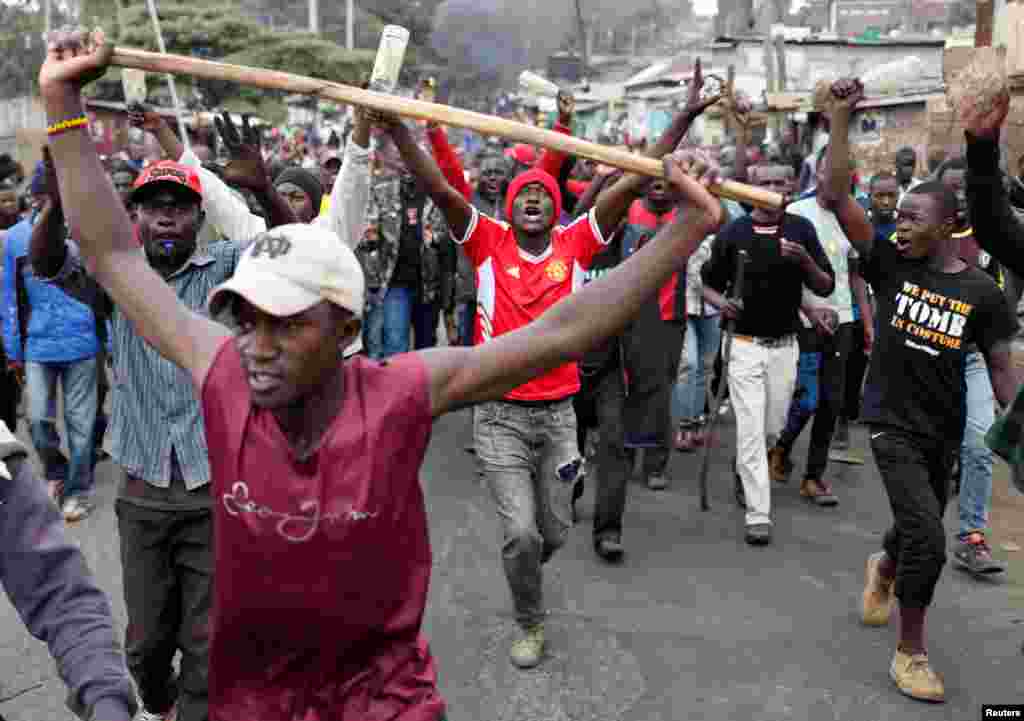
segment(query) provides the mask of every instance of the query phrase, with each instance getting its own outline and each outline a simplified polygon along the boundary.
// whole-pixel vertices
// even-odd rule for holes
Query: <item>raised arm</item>
[[[717,176],[717,171],[706,158],[691,154],[670,160],[670,178],[690,207],[676,221],[662,229],[654,239],[617,268],[590,283],[557,304],[536,321],[518,330],[472,348],[434,349],[423,354],[430,375],[432,410],[437,415],[471,404],[498,399],[528,380],[563,364],[581,359],[588,351],[621,332],[649,298],[653,297],[675,272],[683,270],[690,254],[721,221],[722,207],[704,185]],[[707,172],[700,182],[687,175],[684,167],[695,173]]]
[[[629,173],[625,175],[611,186],[604,189],[598,197],[594,207],[596,220],[604,237],[610,237],[628,211],[630,206],[642,191],[649,179],[644,176]],[[672,123],[655,144],[648,148],[644,155],[654,159],[661,159],[673,152],[685,136],[693,122],[705,109],[719,100],[719,96],[703,99],[700,94],[703,87],[703,78],[698,59],[686,106],[675,117]],[[716,217],[721,218],[723,214],[719,213]],[[683,172],[688,172],[689,168],[684,168]],[[716,226],[711,232],[718,230]]]
[[[231,158],[223,172],[226,180],[236,186],[251,191],[266,214],[265,229],[298,222],[292,207],[276,190],[265,163],[258,131],[250,126],[248,115],[243,115],[241,133],[235,125],[226,111],[222,118],[214,117],[216,127]],[[235,207],[233,212],[240,216],[243,206],[253,229],[259,226],[250,219],[256,217],[249,210],[246,203]],[[244,236],[227,236],[236,243],[247,243],[255,234]],[[235,201],[241,200],[231,194]]]
[[[192,152],[186,151],[163,117],[154,112],[138,112],[132,114],[132,122],[154,136],[167,156],[172,159],[196,169],[199,175],[203,193],[203,208],[209,223],[223,236],[235,242],[244,243],[267,228],[266,220],[252,213],[244,200],[235,195],[220,177],[203,167],[199,158]]]
[[[28,248],[28,258],[34,273],[39,277],[51,278],[57,275],[64,266],[67,256],[64,216],[58,189],[56,172],[49,149],[44,146],[43,154],[46,171],[46,185],[47,197],[36,223],[33,227]]]
[[[472,207],[463,195],[449,184],[437,164],[416,142],[408,128],[402,121],[396,118],[380,118],[380,122],[387,128],[393,141],[400,152],[403,161],[410,172],[419,179],[428,194],[438,206],[444,214],[450,230],[456,239],[461,239],[466,236],[472,216]]]
[[[966,130],[967,152],[966,190],[971,221],[979,245],[1018,276],[1024,275],[1024,223],[1012,209],[999,166],[1000,129],[1009,111],[1009,96],[1003,96],[997,100],[994,108],[988,113],[980,113],[972,102],[966,101],[960,109],[960,119]]]
[[[469,201],[472,199],[473,191],[472,187],[465,177],[464,168],[457,155],[448,140],[447,134],[443,127],[435,123],[428,123],[426,135],[430,143],[433,156],[447,181]]]
[[[195,385],[200,388],[217,350],[228,334],[227,329],[187,309],[169,286],[149,265],[134,239],[132,226],[124,208],[102,166],[86,127],[78,127],[50,137],[49,144],[57,170],[63,208],[77,234],[84,257],[92,263],[94,276],[142,336],[163,356],[191,372]],[[81,91],[87,83],[101,76],[107,67],[113,48],[106,41],[101,30],[91,34],[76,31],[51,33],[46,59],[39,75],[40,92],[50,124],[85,117]]]
[[[871,253],[874,237],[874,229],[864,209],[856,200],[852,193],[852,170],[849,141],[850,118],[856,105],[863,97],[863,85],[857,79],[842,79],[833,83],[829,115],[831,131],[825,164],[828,171],[828,187],[827,192],[829,203],[853,247],[865,258]]]
[[[356,121],[345,148],[341,167],[332,191],[326,219],[318,217],[318,222],[325,223],[329,229],[336,233],[343,243],[354,249],[362,240],[366,226],[366,213],[370,198],[370,122],[364,110],[357,109],[355,113]]]

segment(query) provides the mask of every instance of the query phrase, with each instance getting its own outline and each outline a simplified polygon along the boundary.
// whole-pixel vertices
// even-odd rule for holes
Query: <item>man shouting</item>
[[[574,362],[603,340],[619,332],[721,221],[721,206],[705,189],[717,172],[701,155],[681,153],[666,164],[668,176],[687,207],[685,224],[672,222],[623,265],[516,329],[479,346],[436,349],[402,355],[381,364],[363,359],[343,360],[343,352],[358,337],[364,294],[363,274],[353,251],[322,227],[289,224],[260,235],[244,253],[234,277],[211,294],[210,311],[231,313],[235,332],[188,309],[148,265],[133,239],[132,227],[105,175],[85,124],[60,122],[84,117],[81,89],[104,71],[113,51],[99,31],[54,33],[39,79],[50,124],[70,129],[50,135],[62,196],[88,265],[135,327],[160,353],[187,371],[202,402],[213,477],[216,581],[211,619],[209,710],[212,721],[361,720],[372,718],[435,721],[445,715],[433,661],[421,631],[431,564],[425,505],[418,478],[434,418],[452,410],[502,399],[536,377]],[[462,239],[474,243],[473,223],[485,224],[428,160],[413,167]],[[530,229],[540,229],[553,208],[528,183],[515,212]],[[555,236],[551,255],[562,251]],[[593,215],[579,222],[597,224]]]

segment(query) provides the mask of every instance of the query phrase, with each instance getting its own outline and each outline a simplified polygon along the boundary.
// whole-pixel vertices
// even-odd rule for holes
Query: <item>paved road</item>
[[[521,673],[510,666],[505,655],[514,632],[510,601],[500,567],[497,523],[470,456],[462,450],[471,433],[468,413],[459,413],[437,423],[422,477],[429,497],[435,565],[426,629],[437,657],[452,721],[584,721],[721,720],[874,721],[885,719],[941,719],[969,721],[980,718],[980,704],[1024,700],[1024,607],[1011,608],[1005,584],[977,584],[953,569],[944,574],[931,618],[933,663],[946,677],[948,704],[930,707],[902,698],[886,676],[896,629],[864,629],[857,620],[864,559],[876,548],[889,519],[887,504],[873,466],[838,466],[835,485],[843,503],[834,511],[812,508],[798,498],[796,483],[775,487],[776,544],[753,550],[742,542],[742,516],[732,503],[725,447],[713,467],[712,511],[700,513],[695,486],[698,457],[677,455],[671,463],[672,488],[659,494],[633,484],[626,521],[627,563],[612,568],[595,559],[589,543],[592,488],[581,507],[586,509],[567,547],[548,567],[545,590],[550,608],[550,658],[537,670]],[[61,721],[72,718],[63,705],[63,689],[42,646],[27,636],[10,606],[0,599],[0,699],[0,711],[11,721]],[[113,601],[119,624],[125,626],[113,508],[114,471],[108,463],[99,466],[100,510],[73,531]],[[865,430],[858,428],[854,438],[865,449]]]

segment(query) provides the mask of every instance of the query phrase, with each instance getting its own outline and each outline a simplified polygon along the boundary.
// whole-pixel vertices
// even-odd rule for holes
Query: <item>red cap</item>
[[[536,150],[533,146],[525,144],[518,144],[504,151],[505,156],[513,159],[522,164],[530,166],[535,165],[537,161],[537,155]]]
[[[183,186],[197,195],[202,200],[202,191],[200,179],[197,171],[192,167],[171,161],[160,161],[145,168],[135,181],[133,188],[132,199],[136,197],[143,187],[158,183],[170,183]]]
[[[506,202],[505,217],[511,219],[513,215],[513,203],[519,192],[528,185],[536,183],[542,184],[552,197],[554,204],[553,220],[552,225],[557,224],[561,216],[562,206],[562,200],[557,181],[547,172],[534,168],[519,175],[511,182],[506,195]]]

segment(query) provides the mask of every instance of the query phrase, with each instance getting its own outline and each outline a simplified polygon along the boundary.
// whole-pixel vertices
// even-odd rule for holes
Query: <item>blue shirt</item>
[[[10,360],[43,363],[67,363],[95,357],[100,349],[96,331],[96,317],[91,306],[66,293],[60,288],[37,278],[27,258],[34,219],[21,222],[8,230],[4,252],[4,307],[3,330],[5,350]],[[19,286],[24,294],[19,304]]]

